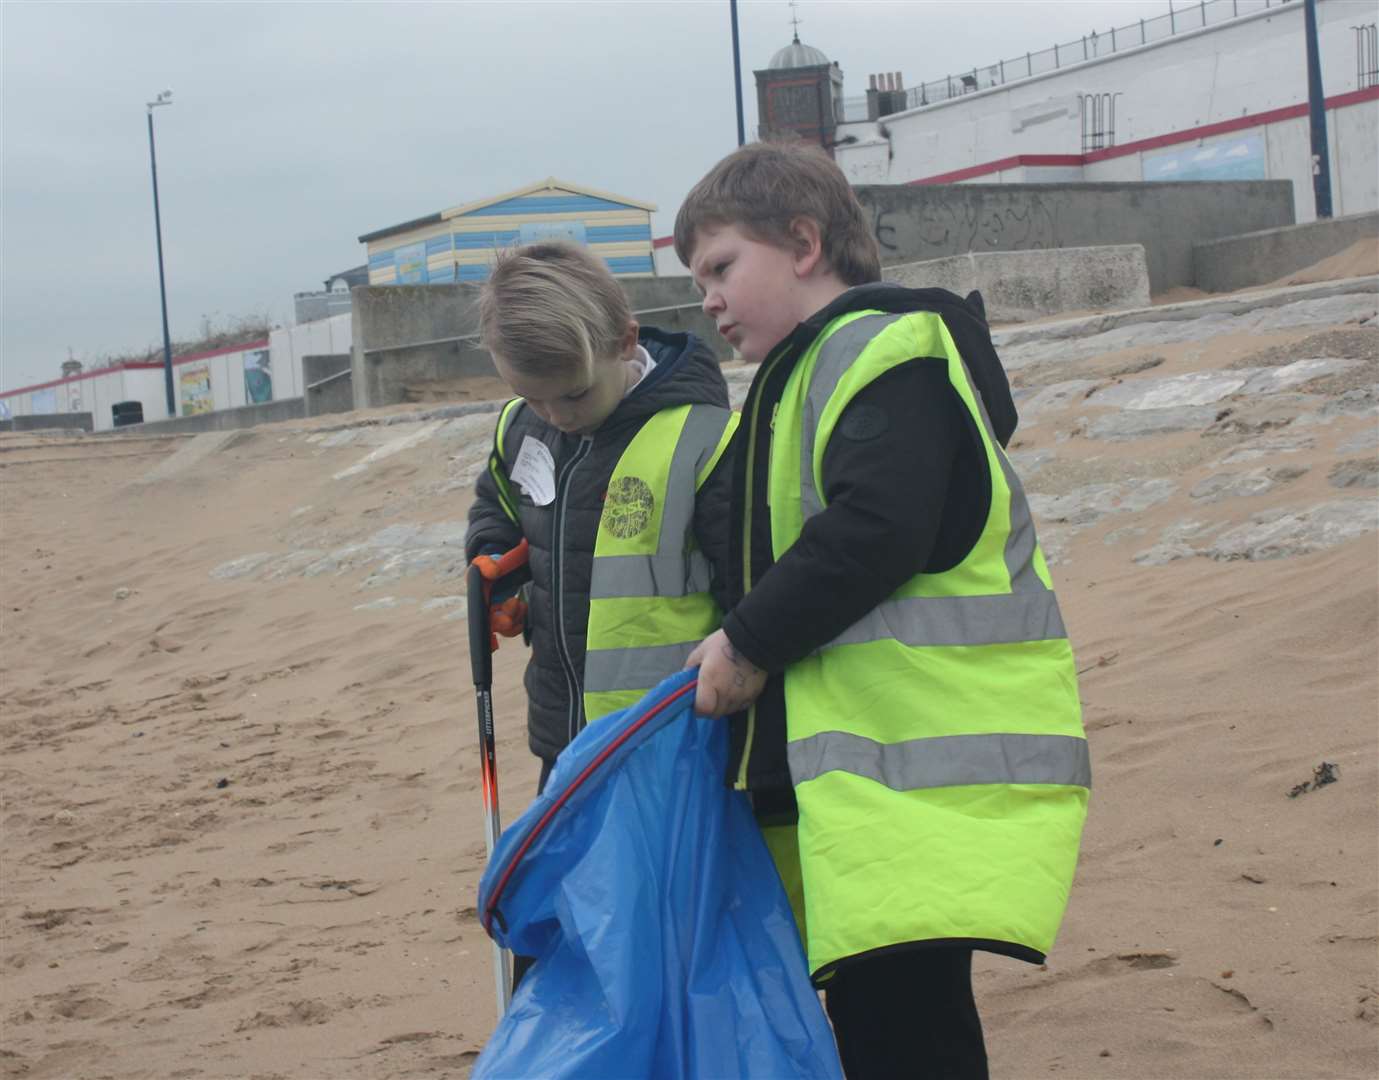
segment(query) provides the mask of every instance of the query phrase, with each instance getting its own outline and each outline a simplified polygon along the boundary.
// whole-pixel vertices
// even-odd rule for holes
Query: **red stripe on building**
[[[1082,166],[1086,160],[1081,154],[1022,154],[921,179],[907,182],[912,185],[950,183],[1022,166]]]
[[[912,185],[950,183],[1024,166],[1045,167],[1086,165],[1106,160],[1307,116],[1309,106],[1304,103],[1244,116],[1106,148],[1085,154],[1022,154],[908,182]],[[1379,85],[1326,98],[1326,109],[1335,110],[1379,99]],[[658,249],[671,245],[674,237],[654,238],[653,246]]]
[[[1077,155],[1020,155],[908,182],[912,184],[948,183],[994,173],[1022,165],[1083,165],[1198,140],[1307,116],[1310,107],[1303,103],[1195,127]],[[1330,97],[1326,101],[1327,110],[1333,110],[1379,99],[1379,85]]]
[[[132,361],[84,371],[78,374],[8,391],[0,392],[0,399],[57,386],[66,385],[120,371],[162,369],[165,364],[161,361]],[[174,357],[173,366],[178,366],[226,354],[269,347],[269,339]]]

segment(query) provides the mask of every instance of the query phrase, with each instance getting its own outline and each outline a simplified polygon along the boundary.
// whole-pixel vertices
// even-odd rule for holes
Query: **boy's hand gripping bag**
[[[658,1080],[792,1077],[842,1079],[834,1041],[811,981],[790,906],[744,795],[725,788],[727,725],[692,715],[696,671],[686,671],[664,681],[637,705],[589,725],[560,756],[545,791],[501,837],[480,884],[479,914],[490,934],[516,953],[537,957],[474,1067],[472,1080],[551,1078],[654,1078]]]

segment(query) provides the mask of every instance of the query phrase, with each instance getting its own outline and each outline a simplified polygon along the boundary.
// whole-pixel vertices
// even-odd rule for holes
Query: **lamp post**
[[[1304,0],[1304,26],[1309,105],[1309,118],[1315,210],[1316,219],[1328,219],[1332,217],[1332,204],[1325,102],[1320,61],[1315,0]]]
[[[745,136],[742,87],[741,83],[739,33],[737,9],[737,0],[730,0],[730,14],[733,54],[733,71],[736,105],[738,147],[745,145]]]
[[[171,104],[172,92],[164,89],[153,101],[146,103],[154,206],[163,337],[164,345],[164,368],[167,411],[169,418],[177,417],[174,391],[172,355],[168,321],[161,233],[161,227],[152,110],[157,107]]]

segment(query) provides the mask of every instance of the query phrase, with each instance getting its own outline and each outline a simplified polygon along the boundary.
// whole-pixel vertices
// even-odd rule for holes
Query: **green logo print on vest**
[[[878,378],[904,362],[941,364],[984,447],[987,470],[965,481],[990,484],[990,508],[979,538],[962,562],[945,572],[916,574],[852,627],[785,672],[787,754],[799,808],[798,842],[811,972],[821,981],[844,958],[906,942],[967,938],[1028,960],[1041,960],[1052,944],[1071,885],[1091,781],[1071,650],[1020,482],[994,439],[985,410],[943,320],[933,312],[891,313],[853,312],[831,323],[798,362],[784,386],[772,438],[767,508],[776,557],[798,540],[806,520],[826,508],[822,482],[823,452],[849,401]]]
[[[584,681],[585,717],[591,721],[635,703],[661,680],[681,669],[695,645],[719,625],[721,615],[710,594],[710,567],[694,541],[693,520],[697,492],[719,461],[736,427],[737,416],[726,409],[707,405],[685,405],[663,410],[647,421],[622,454],[610,479],[594,551]]]
[[[636,476],[621,476],[609,483],[600,527],[620,539],[628,539],[637,536],[647,528],[651,521],[656,503],[655,496],[646,482]]]

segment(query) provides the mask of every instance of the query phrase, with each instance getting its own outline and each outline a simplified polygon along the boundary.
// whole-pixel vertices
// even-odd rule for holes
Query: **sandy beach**
[[[0,1073],[25,1079],[464,1077],[494,1023],[489,944],[474,915],[475,890],[484,861],[472,684],[468,673],[461,541],[473,477],[486,453],[493,417],[395,408],[195,437],[0,435]],[[1287,283],[1303,290],[1249,293],[1260,307],[1238,316],[1206,313],[1057,336],[1057,324],[1015,329],[1002,344],[1023,420],[1010,450],[1030,493],[1080,667],[1095,783],[1079,873],[1061,938],[1044,969],[978,957],[977,989],[995,1076],[1066,1078],[1371,1077],[1379,1073],[1379,326],[1373,278],[1324,294],[1302,282],[1370,272],[1347,261]],[[521,645],[505,643],[495,660],[499,771],[509,821],[535,792],[520,683]]]

